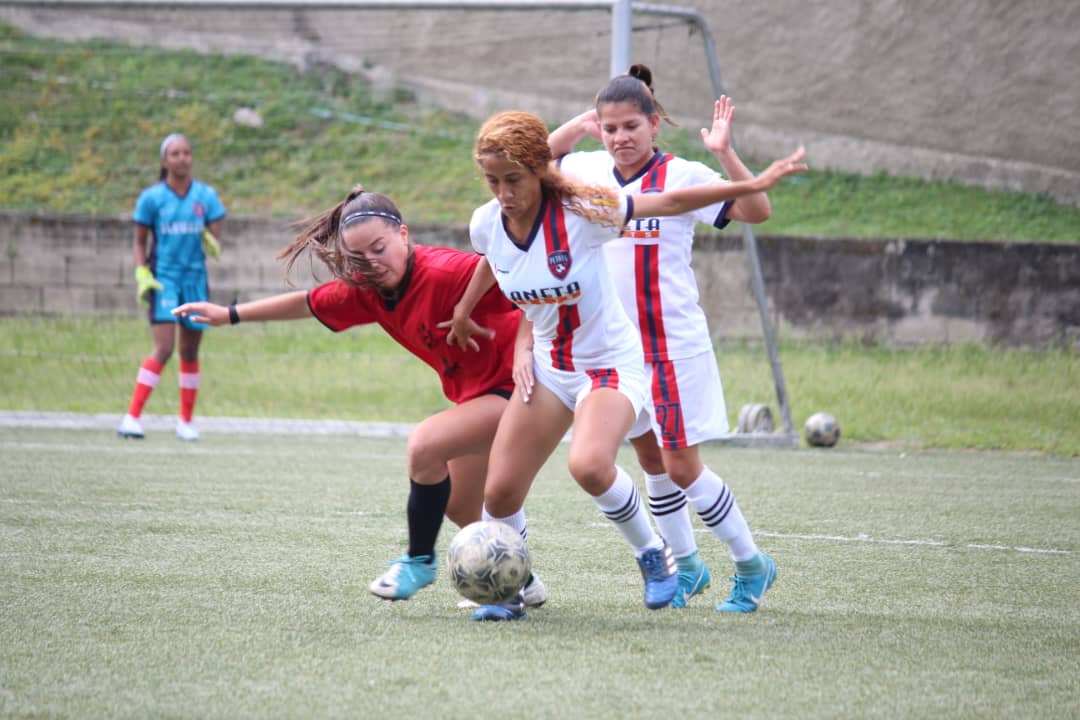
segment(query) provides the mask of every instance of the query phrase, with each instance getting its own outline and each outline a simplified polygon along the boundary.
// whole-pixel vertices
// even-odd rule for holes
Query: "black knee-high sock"
[[[410,479],[410,492],[407,504],[407,515],[409,538],[408,554],[412,557],[427,555],[433,562],[435,558],[434,550],[437,538],[448,503],[451,488],[450,477],[435,485],[421,485]]]

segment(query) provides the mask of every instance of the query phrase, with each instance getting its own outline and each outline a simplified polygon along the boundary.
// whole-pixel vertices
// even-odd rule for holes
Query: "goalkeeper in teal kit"
[[[190,140],[179,134],[170,134],[160,146],[161,172],[159,182],[140,193],[134,212],[135,234],[133,246],[137,300],[147,308],[154,348],[142,362],[128,409],[117,431],[121,437],[142,438],[145,434],[139,417],[176,345],[179,350],[180,409],[176,429],[177,437],[182,440],[198,440],[199,434],[192,421],[199,380],[198,351],[205,325],[174,316],[171,311],[183,303],[209,300],[206,256],[217,257],[221,250],[217,239],[226,210],[213,187],[191,178],[192,153]]]

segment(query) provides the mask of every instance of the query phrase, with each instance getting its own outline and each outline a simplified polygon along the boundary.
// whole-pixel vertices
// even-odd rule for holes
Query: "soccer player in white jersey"
[[[447,341],[467,342],[473,304],[495,281],[505,296],[524,310],[514,360],[515,391],[495,433],[485,487],[484,518],[501,520],[521,531],[523,501],[538,471],[573,424],[568,463],[570,473],[634,549],[645,583],[644,602],[651,610],[669,605],[679,588],[671,549],[654,530],[631,477],[615,464],[617,451],[646,400],[643,352],[638,333],[620,304],[602,249],[634,217],[678,216],[700,207],[769,189],[786,175],[803,170],[802,149],[751,179],[735,183],[706,185],[644,195],[623,195],[610,188],[573,182],[553,165],[545,123],[528,112],[498,112],[482,125],[475,146],[475,157],[494,199],[474,212],[470,225],[471,243],[488,261],[478,264],[468,289],[457,304]],[[477,619],[516,620],[521,603],[517,598],[503,606],[483,606],[474,615]]]
[[[699,444],[729,431],[722,384],[691,261],[695,225],[699,222],[722,228],[731,220],[756,223],[768,219],[771,209],[764,192],[704,207],[677,217],[638,217],[625,227],[621,238],[604,246],[622,304],[637,328],[642,342],[650,391],[648,401],[629,436],[645,475],[650,508],[662,535],[670,543],[679,571],[679,590],[672,604],[676,608],[708,587],[711,576],[698,551],[687,506],[688,501],[716,537],[727,544],[736,566],[730,596],[715,607],[719,612],[754,612],[777,574],[773,559],[759,551],[730,487],[700,460]],[[627,74],[611,79],[598,93],[594,108],[553,131],[548,141],[563,171],[589,183],[602,184],[624,192],[649,193],[725,182],[715,171],[701,163],[688,161],[660,151],[655,144],[662,118],[671,121],[653,95],[651,70],[635,64]],[[713,132],[701,134],[730,179],[738,181],[754,177],[731,147],[729,131],[734,107],[724,95],[714,105]],[[604,143],[604,151],[570,152],[586,134]]]

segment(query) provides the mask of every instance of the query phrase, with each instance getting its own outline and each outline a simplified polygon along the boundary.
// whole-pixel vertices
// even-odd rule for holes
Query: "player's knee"
[[[572,456],[568,462],[568,469],[571,475],[579,485],[590,494],[595,496],[602,493],[610,484],[614,471],[613,458],[603,456],[597,453],[583,452]]]
[[[446,476],[446,461],[437,445],[431,441],[427,435],[418,428],[409,437],[407,443],[407,461],[408,471],[411,478],[419,480],[421,476],[427,476],[432,474]]]
[[[681,488],[685,488],[692,484],[701,474],[704,467],[696,455],[684,457],[676,454],[667,458],[666,471],[673,482]]]
[[[520,510],[521,502],[518,491],[509,483],[500,482],[496,479],[489,478],[484,493],[484,507],[490,515],[497,518],[508,517]]]

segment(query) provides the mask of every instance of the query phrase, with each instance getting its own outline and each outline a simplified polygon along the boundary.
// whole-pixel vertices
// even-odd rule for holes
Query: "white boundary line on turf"
[[[755,530],[752,534],[757,537],[819,541],[846,542],[862,542],[866,543],[934,547],[953,549],[993,550],[1025,553],[1067,555],[1071,555],[1074,551],[1054,548],[1036,548],[1021,546],[1012,546],[999,544],[957,543],[924,539],[889,539],[875,538],[865,534],[854,536],[845,536],[821,534],[801,534],[760,531]],[[588,527],[611,527],[610,523],[590,522]],[[711,534],[711,530],[695,528],[694,533]]]
[[[194,421],[196,428],[202,432],[217,434],[237,433],[254,434],[313,435],[347,435],[376,438],[407,437],[417,423],[368,422],[340,420],[223,417],[197,416]],[[123,414],[93,414],[27,411],[0,411],[0,428],[82,429],[115,431]],[[140,418],[145,431],[171,433],[175,431],[176,417],[144,414]],[[569,442],[571,431],[563,437],[563,442]]]
[[[359,435],[367,437],[406,437],[413,427],[414,423],[364,422],[341,420],[306,420],[300,419],[214,417],[198,416],[195,421],[196,427],[201,431],[213,433],[236,433],[308,435],[328,435],[332,434]],[[0,428],[9,427],[75,429],[100,429],[114,432],[123,414],[92,414],[24,411],[0,411]],[[175,432],[175,416],[143,415],[141,419],[145,430],[149,432]]]
[[[908,545],[953,548],[977,549],[982,550],[1001,550],[1025,553],[1050,554],[1057,554],[1070,555],[1073,551],[1051,548],[1038,548],[992,544],[970,543],[954,543],[923,539],[888,539],[876,538],[863,534],[852,537],[845,536],[818,534],[798,534],[757,531],[753,531],[755,536],[789,539],[815,540],[845,542],[862,542],[878,544]],[[696,532],[710,532],[704,529]]]

